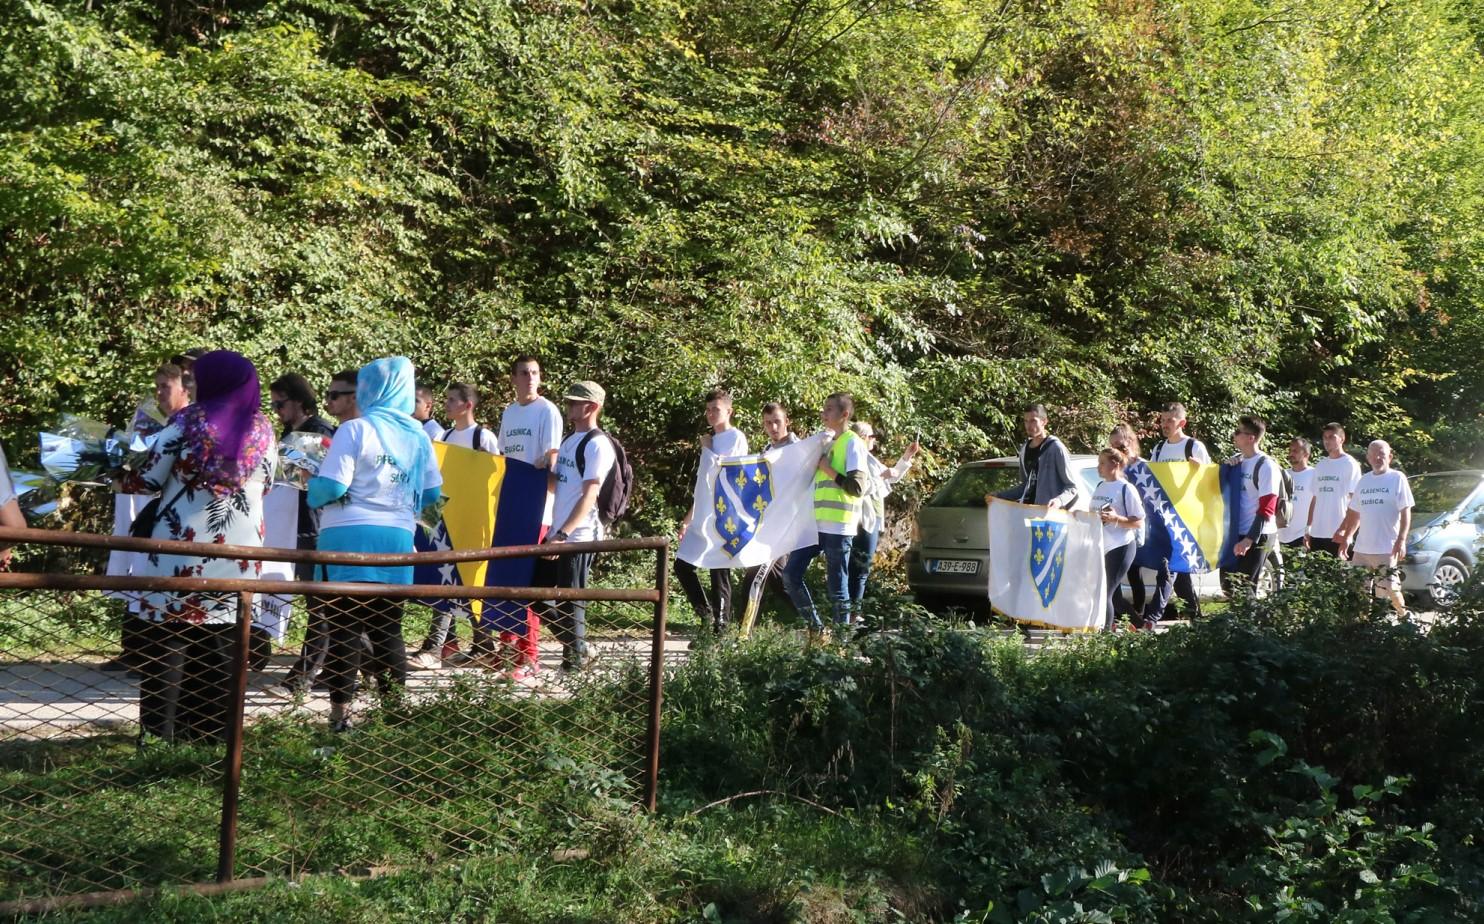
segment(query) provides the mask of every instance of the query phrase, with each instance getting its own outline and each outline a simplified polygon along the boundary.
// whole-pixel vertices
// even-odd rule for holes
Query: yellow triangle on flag
[[[443,515],[451,546],[455,549],[486,549],[492,545],[498,500],[506,468],[506,457],[435,441],[433,447],[443,481],[442,492],[448,499]],[[488,563],[483,561],[457,563],[462,584],[467,587],[483,586]],[[480,601],[470,601],[473,613],[477,618],[481,611]]]
[[[1206,560],[1214,566],[1219,559],[1225,538],[1226,526],[1225,504],[1220,483],[1220,464],[1179,461],[1150,463],[1149,467],[1165,490],[1182,522],[1195,538]]]

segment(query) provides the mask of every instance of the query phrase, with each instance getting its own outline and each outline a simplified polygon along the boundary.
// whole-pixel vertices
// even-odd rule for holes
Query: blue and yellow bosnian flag
[[[539,539],[547,491],[547,473],[519,460],[434,441],[433,446],[443,480],[442,491],[447,498],[442,521],[433,533],[420,526],[415,539],[416,551],[475,549],[535,544]],[[413,580],[419,584],[530,587],[535,558],[515,558],[418,567]],[[484,610],[480,601],[470,601],[472,610],[493,631],[525,632],[525,605],[501,601]],[[436,607],[448,606],[450,601],[434,601]]]
[[[1172,572],[1197,574],[1218,569],[1226,548],[1229,529],[1227,499],[1223,489],[1220,465],[1181,461],[1149,463],[1138,459],[1127,468],[1126,474],[1144,501],[1146,537],[1136,556],[1135,566],[1156,568],[1166,559]]]

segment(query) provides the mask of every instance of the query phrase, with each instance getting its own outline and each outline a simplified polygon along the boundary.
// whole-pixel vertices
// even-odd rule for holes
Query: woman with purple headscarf
[[[262,495],[271,478],[275,455],[273,430],[261,411],[262,394],[256,370],[248,359],[232,351],[213,351],[201,356],[195,363],[196,401],[174,415],[159,435],[144,467],[123,486],[124,491],[159,494],[159,508],[151,538],[247,546],[263,545]],[[145,733],[169,740],[215,738],[223,733],[236,612],[236,595],[154,591],[141,596],[139,617],[147,623],[141,653],[140,720]],[[257,578],[261,561],[150,553],[135,575],[226,579]]]

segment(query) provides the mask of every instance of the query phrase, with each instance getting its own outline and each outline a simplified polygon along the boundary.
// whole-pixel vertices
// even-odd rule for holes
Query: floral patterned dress
[[[159,493],[161,506],[151,538],[262,547],[264,534],[263,493],[272,476],[275,452],[272,428],[259,413],[237,458],[220,458],[203,412],[194,404],[174,415],[159,435],[144,467],[127,481],[123,490]],[[237,619],[235,594],[151,592],[141,596],[139,617],[155,622],[176,621],[197,625],[231,623]],[[258,578],[262,561],[149,553],[134,575],[226,579]]]

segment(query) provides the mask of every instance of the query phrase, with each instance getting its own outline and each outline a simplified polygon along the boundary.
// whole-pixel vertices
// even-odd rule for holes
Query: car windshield
[[[1409,483],[1414,497],[1416,509],[1420,512],[1441,513],[1451,511],[1466,499],[1480,483],[1480,475],[1473,473],[1457,473],[1453,474],[1424,474],[1410,478]]]
[[[1018,469],[1014,465],[1001,467],[965,467],[958,470],[954,475],[928,502],[928,507],[965,507],[982,508],[986,507],[985,495],[1008,490],[1020,483]]]

